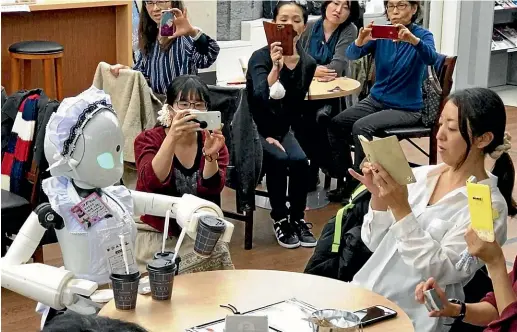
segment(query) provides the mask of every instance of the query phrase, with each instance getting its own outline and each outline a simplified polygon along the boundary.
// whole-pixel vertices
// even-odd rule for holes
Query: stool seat
[[[64,51],[64,47],[58,43],[50,41],[25,41],[21,42],[15,43],[9,46],[9,52],[13,53],[24,54],[53,54],[60,53]]]

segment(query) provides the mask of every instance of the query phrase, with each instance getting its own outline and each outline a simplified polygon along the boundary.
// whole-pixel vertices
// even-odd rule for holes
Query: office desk
[[[37,4],[29,5],[30,12],[5,12],[1,14],[1,43],[2,85],[6,87],[9,94],[13,92],[9,90],[10,70],[10,63],[8,48],[12,43],[29,40],[48,40],[58,42],[64,46],[63,73],[64,96],[68,97],[76,95],[91,86],[96,68],[99,62],[103,61],[114,64],[119,63],[127,65],[132,65],[132,1],[52,0],[40,0]],[[33,61],[32,70],[32,87],[27,88],[43,87],[43,71],[42,64],[38,61]]]

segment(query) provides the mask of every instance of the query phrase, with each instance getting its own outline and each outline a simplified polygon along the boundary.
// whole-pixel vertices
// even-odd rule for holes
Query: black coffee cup
[[[176,273],[177,269],[176,264],[172,262],[172,256],[169,260],[161,258],[154,259],[147,264],[147,270],[149,274],[149,278],[152,298],[155,300],[170,300],[172,294],[174,277]]]
[[[139,280],[140,278],[140,272],[136,270],[136,272],[128,274],[116,273],[112,273],[110,277],[114,294],[115,305],[117,309],[122,310],[131,310],[135,309],[137,300]]]
[[[194,251],[198,254],[202,256],[206,257],[211,255],[215,246],[221,235],[226,230],[226,225],[223,221],[216,217],[212,216],[201,216],[198,221],[198,225],[196,238],[194,247]]]
[[[172,261],[172,260],[174,256],[174,251],[164,251],[163,254],[160,250],[160,252],[156,252],[153,257],[153,259],[157,259],[161,258],[167,260]],[[181,260],[180,256],[178,255],[175,260],[176,266],[176,273],[174,274],[178,275],[179,271],[179,267]]]

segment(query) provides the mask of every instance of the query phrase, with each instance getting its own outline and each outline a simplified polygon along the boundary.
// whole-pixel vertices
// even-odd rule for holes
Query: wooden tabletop
[[[315,77],[310,86],[308,95],[306,99],[311,100],[315,100],[328,99],[342,97],[353,94],[359,90],[361,86],[360,82],[350,78],[343,77],[339,77],[329,82],[319,82]]]
[[[291,298],[296,298],[322,309],[332,308],[353,311],[376,305],[382,305],[397,311],[397,317],[365,328],[365,332],[415,332],[410,319],[396,304],[377,294],[341,281],[305,274],[265,270],[233,270],[229,271],[215,271],[181,275],[176,277],[171,301],[153,301],[150,295],[138,297],[136,309],[132,311],[121,311],[116,309],[113,301],[106,304],[99,315],[136,323],[151,331],[169,331],[180,332],[188,328],[224,318],[231,312],[218,306],[221,304],[233,304],[239,311],[244,312]]]

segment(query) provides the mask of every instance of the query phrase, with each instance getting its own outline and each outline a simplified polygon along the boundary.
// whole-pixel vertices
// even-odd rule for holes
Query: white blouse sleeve
[[[441,286],[463,282],[472,276],[466,270],[459,271],[454,267],[460,259],[460,255],[467,247],[464,237],[465,232],[470,224],[470,214],[467,206],[459,211],[448,222],[436,218],[430,221],[428,229],[424,230],[417,221],[413,213],[393,224],[390,228],[396,239],[397,250],[406,264],[418,270],[424,279],[434,277]],[[507,206],[499,201],[493,202],[493,206],[498,212],[498,216],[494,221],[494,228],[497,240],[501,245],[506,241],[507,219]],[[480,262],[477,266],[472,266],[472,271],[479,269],[484,264]],[[443,235],[437,236],[441,231]],[[441,240],[436,240],[439,236]]]
[[[370,201],[369,209],[367,213],[364,217],[361,233],[361,237],[365,245],[373,252],[377,248],[384,237],[389,230],[390,226],[393,224],[394,220],[392,213],[389,211],[377,211],[372,209]]]

